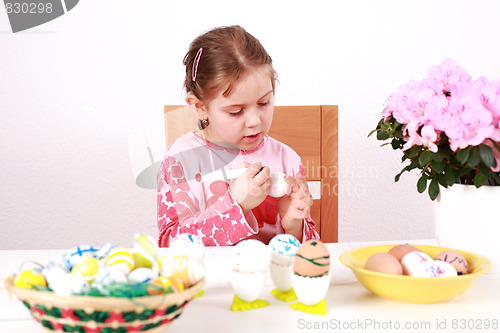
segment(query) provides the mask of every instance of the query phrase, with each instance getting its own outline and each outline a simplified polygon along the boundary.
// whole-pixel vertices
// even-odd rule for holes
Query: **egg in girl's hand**
[[[272,173],[270,176],[272,183],[269,194],[270,196],[279,198],[285,195],[289,192],[290,188],[290,186],[286,180],[286,174],[285,174],[281,172],[275,172],[277,173]]]
[[[292,235],[286,234],[279,234],[271,239],[269,245],[271,252],[270,274],[273,282],[276,287],[271,293],[277,298],[284,301],[291,301],[297,298],[293,289],[292,279],[293,273],[293,261],[296,253],[300,245],[300,243],[297,238]]]
[[[294,266],[294,273],[292,281],[295,292],[300,302],[289,305],[295,309],[315,314],[327,314],[324,298],[328,290],[330,282],[329,272],[330,264],[330,254],[325,244],[317,240],[309,240],[302,244],[299,248],[294,259],[293,268]]]
[[[375,271],[380,273],[401,275],[403,273],[403,269],[401,263],[392,255],[388,253],[383,252],[379,252],[371,255],[367,260],[364,268],[367,270]]]
[[[401,259],[408,253],[416,251],[419,251],[419,249],[411,245],[407,244],[402,244],[392,247],[388,252],[389,254],[394,256],[400,263]]]
[[[263,307],[269,305],[269,302],[257,299],[262,293],[267,275],[267,271],[270,261],[270,254],[269,250],[265,244],[257,240],[251,239],[244,240],[235,245],[232,252],[232,270],[230,274],[232,287],[235,294],[231,308],[232,311],[243,311]]]
[[[451,264],[455,269],[456,270],[458,275],[461,275],[468,274],[469,266],[467,261],[463,255],[456,251],[452,250],[445,250],[441,252],[433,259],[438,260],[440,260]]]

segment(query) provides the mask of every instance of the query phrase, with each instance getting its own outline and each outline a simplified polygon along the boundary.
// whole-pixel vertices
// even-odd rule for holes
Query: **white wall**
[[[449,57],[453,58],[473,76],[500,77],[500,41],[496,36],[500,28],[500,1],[352,1],[252,1],[241,5],[234,1],[84,0],[63,17],[25,32],[12,34],[5,10],[0,8],[0,249],[65,248],[87,243],[99,245],[109,241],[130,247],[133,233],[142,231],[157,236],[155,191],[135,186],[129,161],[128,138],[133,129],[147,119],[162,114],[162,105],[183,103],[183,57],[191,40],[212,27],[239,23],[261,41],[273,58],[280,82],[277,91],[277,105],[339,104],[339,155],[341,195],[339,201],[339,237],[341,241],[386,240],[432,238],[434,234],[432,204],[426,195],[418,194],[415,187],[417,174],[406,174],[398,184],[392,181],[401,168],[401,154],[387,147],[379,148],[380,142],[366,135],[376,126],[386,97],[401,84],[424,77],[428,69]]]

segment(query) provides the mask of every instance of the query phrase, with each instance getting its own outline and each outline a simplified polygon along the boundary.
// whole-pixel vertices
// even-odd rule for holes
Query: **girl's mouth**
[[[257,141],[260,137],[260,133],[257,133],[257,134],[246,136],[244,138],[245,141],[249,143],[253,143]]]

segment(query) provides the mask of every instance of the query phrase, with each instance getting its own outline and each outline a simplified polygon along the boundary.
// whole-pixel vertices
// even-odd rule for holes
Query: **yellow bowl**
[[[381,273],[364,269],[366,260],[373,254],[377,252],[388,252],[394,245],[379,245],[354,249],[343,253],[340,257],[340,261],[345,265],[351,269],[358,280],[361,284],[374,294],[382,298],[396,301],[414,303],[435,303],[449,300],[465,292],[474,282],[479,276],[487,272],[491,269],[492,265],[490,261],[484,257],[470,252],[460,250],[452,249],[460,253],[465,257],[469,264],[469,274],[454,277],[432,278],[421,278],[404,275],[394,275]],[[435,246],[413,245],[423,252],[429,255],[433,258],[439,253],[444,250],[449,250],[450,248],[439,247]]]

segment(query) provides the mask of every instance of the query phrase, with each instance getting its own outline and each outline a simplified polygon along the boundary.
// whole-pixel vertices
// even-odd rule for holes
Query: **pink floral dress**
[[[167,246],[172,238],[181,233],[190,233],[198,236],[206,246],[233,245],[244,239],[255,238],[267,244],[277,234],[285,232],[281,226],[276,199],[269,196],[257,207],[244,214],[229,190],[229,180],[219,180],[204,182],[197,182],[196,175],[222,169],[227,170],[238,168],[243,162],[252,163],[259,162],[269,167],[271,172],[282,172],[291,176],[304,173],[300,158],[291,148],[267,135],[256,148],[250,151],[226,148],[208,141],[191,132],[175,140],[170,146],[158,172],[157,217],[159,232],[159,246]],[[303,241],[310,239],[320,239],[313,220],[309,217],[303,223]]]

